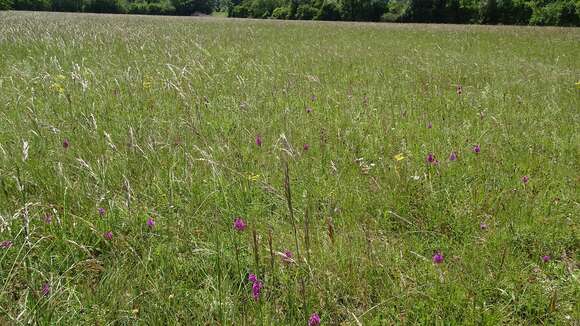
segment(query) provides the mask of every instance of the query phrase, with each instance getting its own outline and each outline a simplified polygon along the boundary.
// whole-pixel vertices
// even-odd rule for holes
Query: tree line
[[[229,0],[233,2],[228,7],[228,15],[234,17],[271,18],[279,19],[364,21],[407,22],[430,23],[489,24],[528,25],[580,26],[580,0]]]
[[[174,15],[210,14],[216,11],[227,12],[228,17],[285,19],[292,20],[368,21],[438,23],[487,24],[529,25],[580,26],[580,0],[0,0],[0,10],[22,10],[141,14]]]
[[[0,10],[21,10],[44,11],[71,12],[110,13],[133,14],[172,15],[178,15],[185,16],[197,14],[210,14],[219,9],[214,0],[0,0]]]

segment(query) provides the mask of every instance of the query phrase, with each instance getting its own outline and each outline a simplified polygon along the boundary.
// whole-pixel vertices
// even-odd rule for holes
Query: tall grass
[[[580,76],[580,29],[285,22],[217,19],[2,12],[0,22],[0,242],[0,323],[81,324],[306,324],[312,313],[319,313],[323,324],[573,324],[578,321],[578,203]],[[252,295],[251,272],[263,283],[256,301]],[[247,228],[234,229],[234,218],[243,218]]]

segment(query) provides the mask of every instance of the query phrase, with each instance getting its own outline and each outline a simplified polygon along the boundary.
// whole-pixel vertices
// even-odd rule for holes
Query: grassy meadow
[[[448,324],[459,325],[577,324],[580,320],[579,224],[580,140],[580,29],[485,26],[341,23],[18,12],[0,13],[0,324],[86,325],[309,325],[318,325],[312,314],[318,314],[322,325]]]

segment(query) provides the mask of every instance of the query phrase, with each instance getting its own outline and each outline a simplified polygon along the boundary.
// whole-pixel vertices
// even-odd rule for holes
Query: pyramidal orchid
[[[235,219],[233,225],[234,229],[241,232],[242,231],[244,231],[247,226],[247,225],[244,220],[240,217],[239,217]]]
[[[432,260],[435,264],[440,264],[444,261],[444,257],[442,253],[439,251],[438,251],[433,255]]]
[[[452,161],[453,162],[457,160],[457,155],[455,151],[452,151],[449,157],[449,161]]]
[[[257,276],[255,274],[251,273],[250,273],[248,277],[248,282],[249,280],[252,284],[252,295],[255,301],[258,301],[261,293],[261,289],[263,288],[263,284],[261,280],[259,280]]]
[[[310,317],[308,321],[308,326],[319,326],[321,321],[321,320],[320,316],[316,313],[313,313]]]

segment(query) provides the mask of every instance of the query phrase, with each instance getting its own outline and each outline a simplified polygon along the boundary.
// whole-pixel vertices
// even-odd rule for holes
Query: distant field
[[[459,325],[577,324],[580,320],[579,246],[580,176],[580,29],[237,20],[207,17],[201,18],[11,12],[0,12],[0,324],[30,323],[51,324],[316,325],[315,313],[324,325],[454,324]]]

